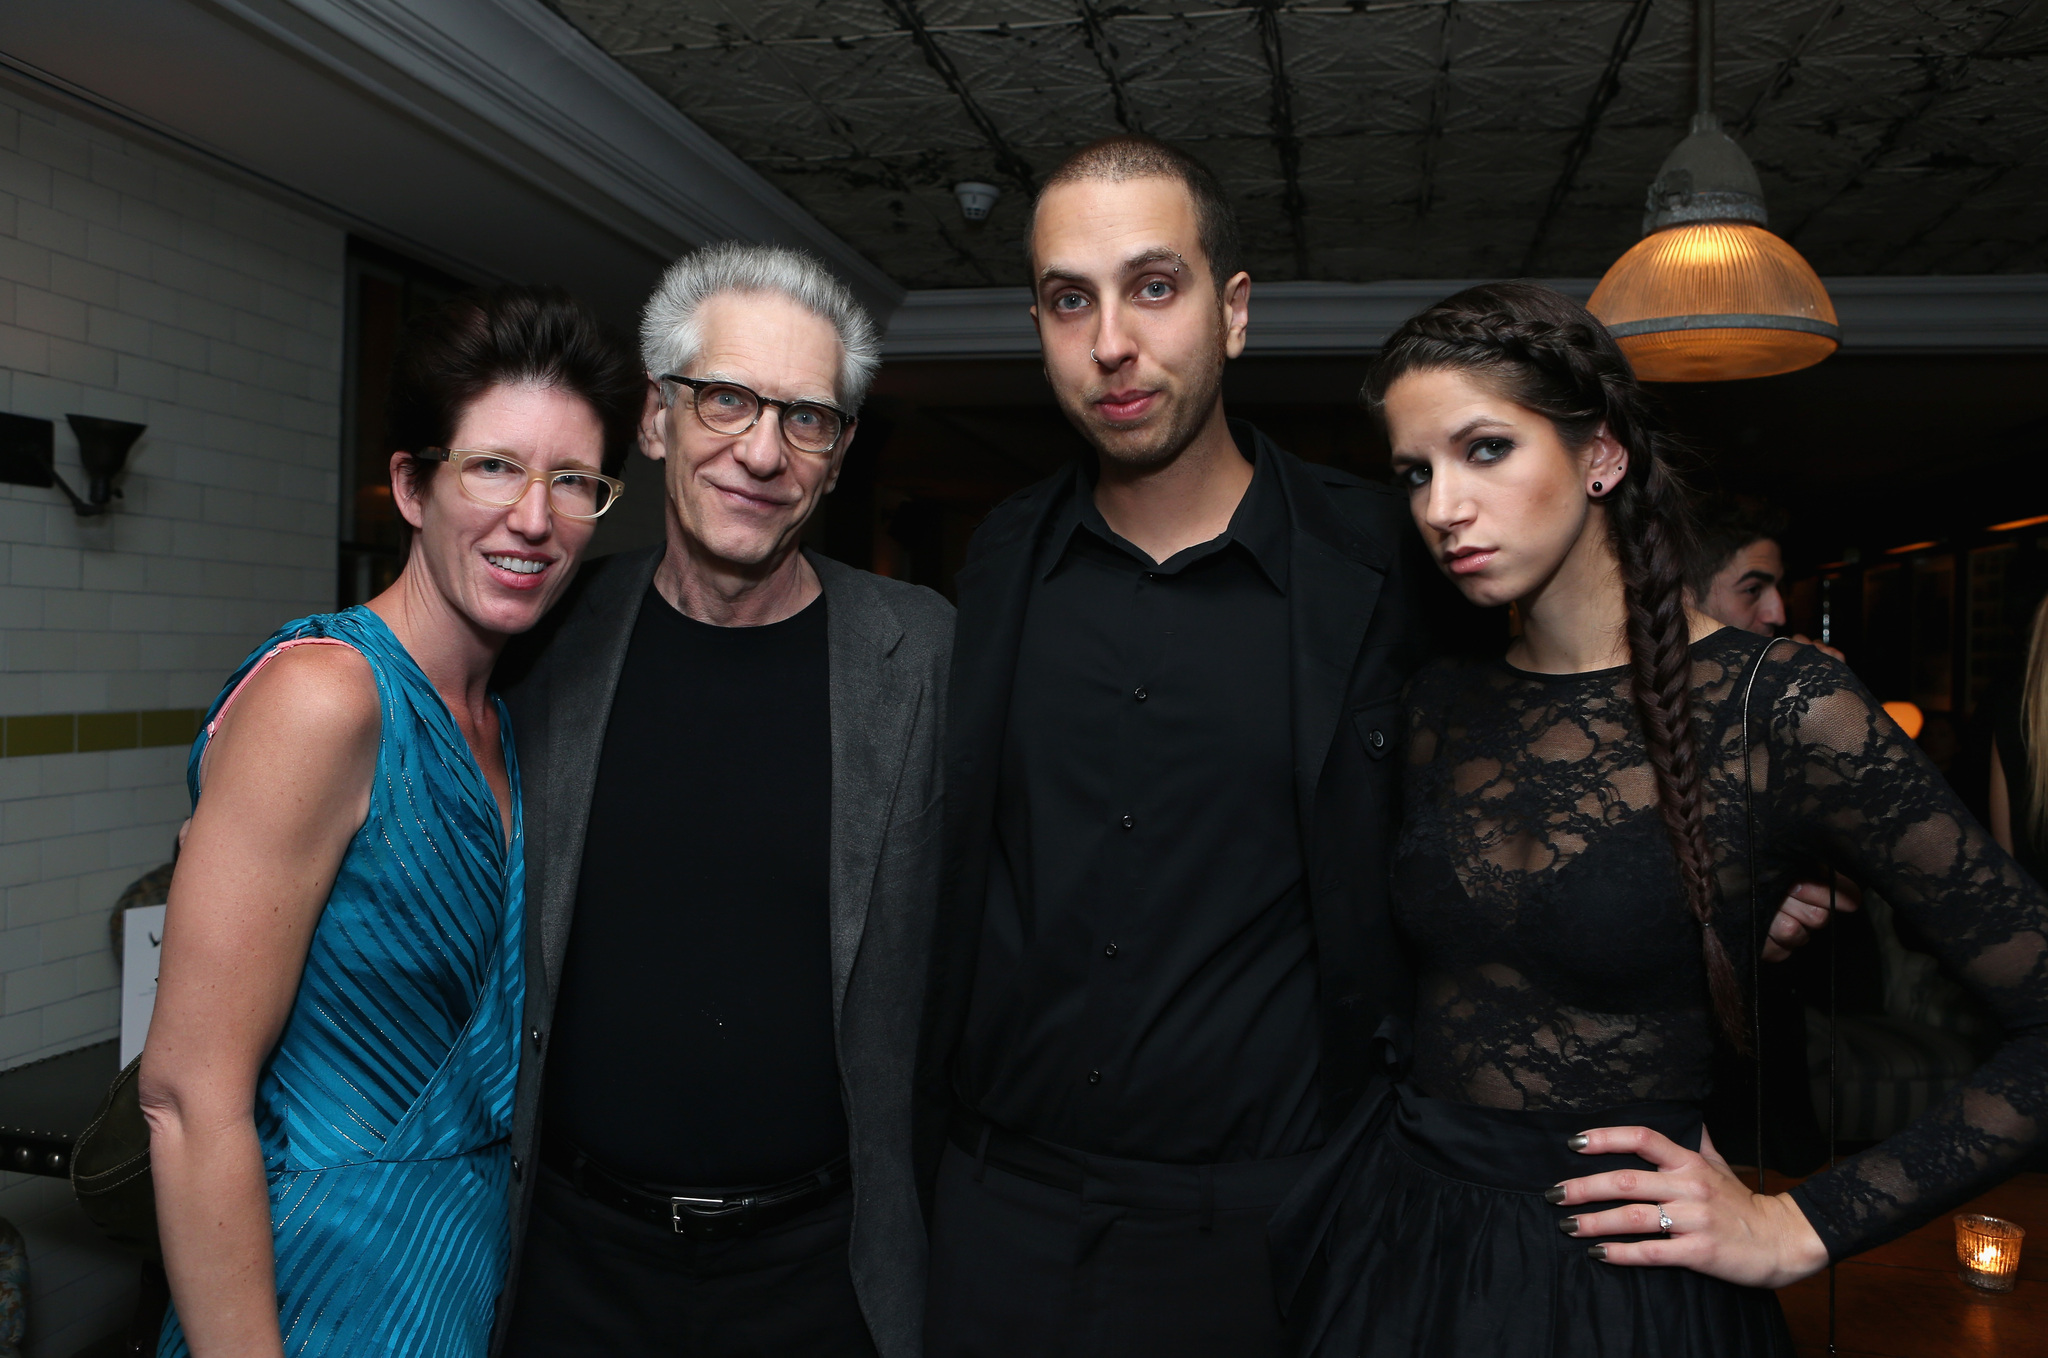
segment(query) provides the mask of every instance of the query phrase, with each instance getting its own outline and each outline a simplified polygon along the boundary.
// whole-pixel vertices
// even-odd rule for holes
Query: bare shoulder
[[[258,745],[267,757],[291,762],[348,756],[375,749],[381,726],[381,706],[376,681],[366,657],[349,645],[323,643],[291,646],[269,659],[233,694],[208,756],[209,767]]]

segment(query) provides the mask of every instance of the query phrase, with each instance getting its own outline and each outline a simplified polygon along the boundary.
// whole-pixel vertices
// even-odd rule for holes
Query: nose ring
[[[1099,359],[1097,359],[1095,349],[1091,347],[1090,354],[1091,361],[1099,363]]]

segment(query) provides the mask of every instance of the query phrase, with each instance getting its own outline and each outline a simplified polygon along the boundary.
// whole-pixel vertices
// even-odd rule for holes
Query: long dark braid
[[[1699,922],[1710,998],[1720,1027],[1738,1050],[1749,1050],[1748,1025],[1737,971],[1713,923],[1719,899],[1707,826],[1699,725],[1692,710],[1690,636],[1683,583],[1694,532],[1690,493],[1672,463],[1675,450],[1619,347],[1585,308],[1554,290],[1527,283],[1498,283],[1466,289],[1412,318],[1392,335],[1365,384],[1364,399],[1378,413],[1393,382],[1408,371],[1449,369],[1473,372],[1514,402],[1549,418],[1568,448],[1584,448],[1603,426],[1629,454],[1627,472],[1604,501],[1624,588],[1633,698],[1688,905]]]

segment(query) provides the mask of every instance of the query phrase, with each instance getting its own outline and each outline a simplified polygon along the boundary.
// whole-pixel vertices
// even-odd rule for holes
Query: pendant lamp
[[[1836,312],[1818,276],[1793,247],[1769,231],[1760,182],[1748,157],[1724,131],[1713,109],[1713,0],[1696,0],[1697,106],[1687,137],[1668,155],[1650,188],[1641,240],[1611,267],[1590,298],[1588,308],[1612,333],[1642,379],[1652,381],[1714,381],[1765,376],[1805,368],[1831,355],[1840,344]]]

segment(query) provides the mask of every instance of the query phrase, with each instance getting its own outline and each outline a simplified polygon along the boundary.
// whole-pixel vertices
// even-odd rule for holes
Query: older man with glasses
[[[801,531],[836,479],[879,355],[873,326],[843,286],[807,255],[771,247],[719,245],[674,264],[645,309],[642,340],[651,387],[641,447],[665,467],[666,543],[592,562],[526,648],[503,667],[526,793],[529,901],[527,1017],[514,1134],[516,1264],[500,1304],[496,1354],[915,1355],[919,1346],[926,1248],[911,1159],[911,1080],[938,869],[939,734],[953,616],[940,597],[800,550]]]

